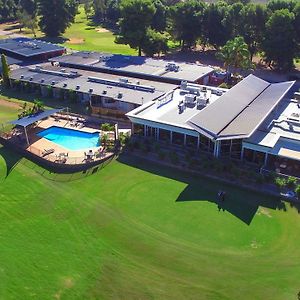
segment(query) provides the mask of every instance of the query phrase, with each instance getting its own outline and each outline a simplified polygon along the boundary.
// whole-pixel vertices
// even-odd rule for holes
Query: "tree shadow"
[[[4,147],[0,147],[0,156],[4,159],[6,166],[6,174],[5,178],[7,178],[9,175],[11,173],[21,160],[22,156],[17,153],[13,152],[8,149]]]
[[[278,198],[270,196],[264,195],[258,192],[251,192],[241,188],[233,184],[229,184],[218,180],[207,179],[199,175],[192,174],[169,167],[163,166],[159,163],[147,162],[147,161],[128,154],[121,154],[117,160],[122,163],[142,170],[178,181],[183,182],[187,184],[186,188],[182,191],[175,202],[206,201],[216,204],[216,208],[220,211],[226,211],[233,215],[244,223],[250,225],[260,206],[263,207],[275,210],[281,210],[286,211],[286,204]],[[219,199],[218,194],[219,190],[226,191],[226,196],[224,201]],[[297,211],[300,212],[300,205]]]
[[[57,44],[62,44],[69,40],[68,38],[62,36],[56,37],[52,37],[42,36],[44,37],[39,37],[38,39],[43,41],[52,43]]]

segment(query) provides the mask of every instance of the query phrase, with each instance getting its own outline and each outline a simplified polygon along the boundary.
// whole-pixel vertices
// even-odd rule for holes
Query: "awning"
[[[273,154],[278,155],[278,156],[287,158],[300,161],[300,145],[299,141],[297,141],[281,138],[276,144],[275,146],[270,153]]]
[[[38,121],[48,117],[65,109],[63,108],[59,108],[61,109],[54,109],[48,110],[38,113],[34,114],[12,121],[9,122],[10,124],[17,125],[24,127],[25,127]]]

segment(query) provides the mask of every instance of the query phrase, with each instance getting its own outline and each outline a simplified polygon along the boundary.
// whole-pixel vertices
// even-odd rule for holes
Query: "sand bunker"
[[[101,27],[97,27],[99,28],[96,28],[96,31],[99,33],[106,33],[110,31],[106,29]]]
[[[83,44],[85,40],[82,38],[71,38],[66,42],[69,44]]]

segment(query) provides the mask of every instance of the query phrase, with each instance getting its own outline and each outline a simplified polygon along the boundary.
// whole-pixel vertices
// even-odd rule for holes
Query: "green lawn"
[[[64,175],[52,174],[2,147],[0,151],[0,299],[121,299],[279,299],[295,299],[299,289],[300,263],[300,218],[297,210],[275,200],[198,177],[182,174],[171,169],[150,164],[125,156],[92,174],[92,170],[86,174]],[[218,189],[227,190],[227,198],[223,205],[226,211],[219,211],[215,200]],[[9,113],[14,114],[12,109],[5,118],[10,118]]]
[[[129,55],[136,55],[137,51],[133,49],[126,45],[118,44],[114,43],[115,35],[110,31],[100,27],[100,25],[93,24],[92,20],[87,20],[82,4],[79,7],[79,14],[77,14],[75,18],[75,22],[67,29],[64,35],[60,38],[52,40],[51,38],[46,40],[55,43],[61,44],[66,47],[77,50],[105,52]],[[6,29],[11,29],[14,33],[19,33],[19,29],[15,28],[15,25],[8,26],[3,25],[2,28],[8,30]],[[22,34],[32,38],[33,36],[29,29],[23,29]],[[43,34],[41,31],[37,31],[37,38],[43,38]]]
[[[63,36],[71,41],[64,43],[64,46],[77,50],[91,51],[95,51],[115,53],[134,55],[138,53],[133,49],[128,46],[114,43],[115,37],[111,31],[103,32],[98,32],[97,29],[101,30],[99,26],[92,24],[87,19],[82,6],[79,6],[79,13],[75,19],[75,23],[71,25],[71,27],[67,29],[66,33]],[[80,43],[76,44],[71,43],[73,39]]]

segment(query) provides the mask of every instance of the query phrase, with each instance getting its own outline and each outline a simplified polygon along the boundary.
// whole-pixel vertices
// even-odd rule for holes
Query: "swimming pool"
[[[80,150],[87,149],[100,146],[99,132],[91,133],[84,132],[76,130],[54,126],[52,126],[38,133],[37,135],[57,144],[61,146],[70,150]]]

